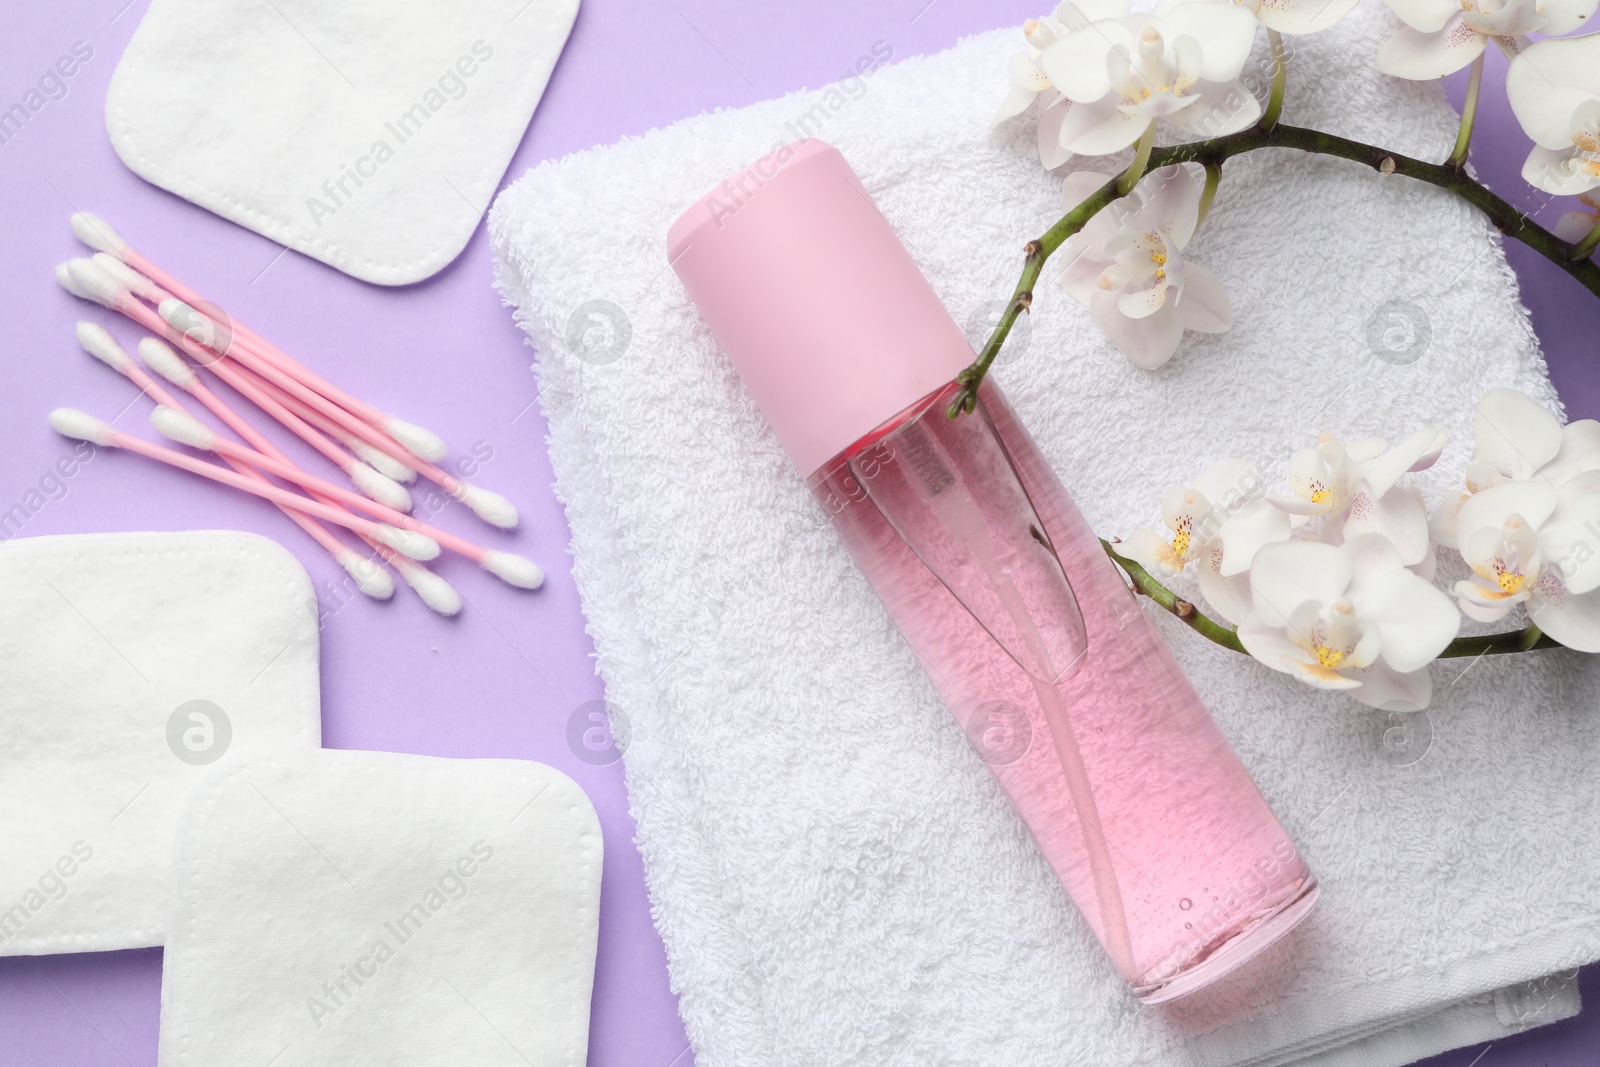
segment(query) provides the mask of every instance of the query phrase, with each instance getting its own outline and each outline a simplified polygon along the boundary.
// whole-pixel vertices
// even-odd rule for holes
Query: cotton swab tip
[[[461,611],[463,603],[459,593],[446,580],[424,567],[403,560],[396,563],[402,577],[430,609],[444,616],[455,616]]]
[[[435,461],[444,457],[448,451],[446,444],[439,436],[419,426],[392,417],[384,420],[382,429],[397,442],[415,455],[427,460]]]
[[[140,341],[137,350],[139,357],[153,370],[163,378],[184,391],[190,391],[198,382],[198,375],[190,365],[168,345],[154,337],[146,337]]]
[[[120,372],[124,372],[133,365],[133,360],[121,347],[104,327],[92,322],[81,321],[76,324],[76,335],[78,342],[85,352]]]
[[[84,244],[97,250],[120,258],[130,250],[129,244],[105,220],[94,214],[80,211],[73,214],[70,220],[71,229],[75,237]]]
[[[68,262],[67,269],[72,280],[85,298],[109,308],[116,308],[131,296],[129,288],[100,266],[88,258],[77,258]]]
[[[49,423],[55,431],[69,438],[86,441],[102,446],[111,446],[116,430],[110,424],[77,409],[59,408],[50,412]]]
[[[503,529],[513,529],[518,525],[519,515],[516,507],[509,500],[498,494],[475,486],[463,485],[458,499],[482,519],[490,524]]]
[[[526,589],[538,589],[542,584],[544,576],[542,569],[530,560],[516,554],[495,550],[488,550],[481,563],[482,567],[509,584]]]
[[[397,551],[415,560],[425,562],[437,558],[441,551],[440,545],[430,537],[382,523],[376,525],[373,536]]]
[[[199,344],[225,355],[231,347],[232,337],[231,327],[220,323],[210,315],[177,298],[168,298],[159,304],[157,310],[159,315],[172,329]]]
[[[60,263],[55,268],[55,277],[58,285],[72,295],[80,299],[88,300],[92,299],[86,291],[81,288],[71,274],[68,263]]]
[[[170,439],[193,448],[210,451],[215,443],[215,433],[188,414],[159,404],[151,413],[150,420],[157,431]]]
[[[350,436],[348,444],[354,454],[381,473],[397,482],[409,484],[415,481],[417,472],[366,442]]]
[[[334,557],[350,576],[361,593],[373,599],[389,600],[396,590],[393,580],[385,569],[373,560],[350,549],[344,549]]]
[[[397,511],[408,512],[412,509],[413,503],[410,493],[401,485],[364,463],[355,461],[349,471],[352,482],[364,494],[377,502]]]
[[[131,267],[118,258],[105,252],[98,252],[90,259],[125,285],[135,295],[143,300],[156,301],[170,296],[148,278]]]

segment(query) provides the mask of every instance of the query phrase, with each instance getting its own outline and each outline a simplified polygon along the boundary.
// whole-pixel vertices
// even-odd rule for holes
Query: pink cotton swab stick
[[[182,444],[250,464],[266,472],[297,483],[319,496],[328,497],[352,509],[357,509],[407,531],[429,538],[443,547],[466,557],[509,584],[526,589],[537,589],[543,582],[543,572],[535,563],[515,554],[486,548],[385,507],[378,503],[303,472],[291,464],[251,450],[220,436],[188,414],[171,408],[157,407],[151,414],[152,425],[163,435]]]
[[[383,569],[347,546],[315,520],[293,509],[278,505],[284,514],[330,554],[351,577],[360,591],[373,599],[386,600],[394,594],[393,583]],[[78,322],[77,339],[84,350],[123,375],[158,404],[176,410],[183,410],[177,400],[147,374],[120,346],[104,328],[90,322]],[[235,459],[228,459],[229,465],[243,476],[268,485],[266,478],[247,464]]]
[[[358,458],[397,482],[409,484],[417,478],[417,472],[363,441],[351,435],[314,410],[308,407],[273,384],[245,369],[240,372],[258,388],[306,422],[353,453]]]
[[[203,385],[197,372],[170,347],[155,337],[145,337],[138,345],[138,354],[142,360],[170,383],[194,396],[257,451],[285,463],[289,462],[286,456],[223,401]],[[447,581],[379,542],[363,536],[362,540],[375,550],[384,561],[394,568],[430,609],[447,616],[458,614],[463,605],[460,596]],[[333,506],[335,501],[313,492],[312,497]],[[183,409],[158,397],[158,402],[179,412]],[[238,468],[246,465],[231,457],[228,462]],[[299,520],[303,517],[290,510],[289,515]]]
[[[448,452],[444,442],[432,432],[379,410],[342,391],[240,323],[232,323],[232,333],[254,349],[258,355],[353,415],[390,435],[410,452],[431,460],[441,459]],[[77,212],[71,218],[72,233],[83,243],[128,265],[188,305],[205,304],[200,295],[136,250],[104,220],[87,212]]]
[[[504,529],[514,528],[518,522],[517,508],[502,496],[458,479],[306,388],[237,346],[224,345],[224,353],[206,342],[227,333],[212,319],[181,301],[167,301],[160,306],[159,314],[169,327],[169,333],[180,333],[192,343],[203,346],[216,355],[206,365],[233,384],[227,376],[234,368],[223,369],[223,360],[233,360],[318,411],[353,435],[428,478],[487,522]]]
[[[369,536],[414,559],[424,561],[436,558],[441,550],[439,545],[426,536],[385,524],[364,519],[344,511],[174,450],[161,447],[124,433],[108,423],[75,409],[61,408],[50,412],[50,424],[59,434],[105,447],[120,448],[244,491],[325,521]]]
[[[348,475],[357,487],[399,510],[411,507],[410,495],[402,486],[338,448],[319,433],[239,379],[235,369],[164,322],[112,274],[90,260],[79,258],[65,263],[66,279],[63,283],[74,294],[118,312],[154,333],[168,337],[269,414],[299,435]]]

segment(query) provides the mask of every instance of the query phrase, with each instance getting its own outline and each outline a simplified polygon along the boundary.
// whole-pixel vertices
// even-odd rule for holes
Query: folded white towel
[[[1571,968],[1600,954],[1600,804],[1591,781],[1600,743],[1594,660],[1563,651],[1440,665],[1434,707],[1404,722],[1301,685],[1158,618],[1182,663],[1322,881],[1321,904],[1296,934],[1224,984],[1161,1009],[1138,1006],[1118,978],[768,431],[665,262],[666,227],[695,197],[780,142],[810,133],[840,146],[957,317],[966,322],[1011,290],[1022,244],[1059,216],[1059,177],[1042,173],[1023,123],[994,135],[987,126],[1017,34],[1006,30],[876,72],[860,83],[706,116],[536,168],[502,196],[491,218],[501,290],[534,340],[554,467],[572,528],[576,575],[609,698],[628,715],[627,781],[656,916],[699,1065],[1061,1063],[1219,1067],[1297,1063],[1383,1067],[1576,1013]],[[997,377],[1095,528],[1109,536],[1155,522],[1160,492],[1228,453],[1259,462],[1271,478],[1320,430],[1395,438],[1430,420],[1453,434],[1453,447],[1422,483],[1432,500],[1462,478],[1475,402],[1488,387],[1515,386],[1556,405],[1498,238],[1474,211],[1439,191],[1336,161],[1264,152],[1230,161],[1214,213],[1190,250],[1233,294],[1237,325],[1226,336],[1194,336],[1161,372],[1140,372],[1109,349],[1080,308],[1051,284],[1040,285],[1026,348]],[[1382,79],[1371,65],[1390,18],[1366,10],[1327,34],[1297,42],[1288,118],[1442,159],[1456,123],[1436,88]],[[1412,731],[1411,750],[1383,746],[1388,728]]]

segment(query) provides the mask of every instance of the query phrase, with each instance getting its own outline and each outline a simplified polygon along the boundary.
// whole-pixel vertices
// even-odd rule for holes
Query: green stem
[[[1135,156],[1130,165],[1117,180],[1117,190],[1119,197],[1128,195],[1144,174],[1154,146],[1156,125],[1153,119],[1150,125],[1138,141]]]
[[[1203,224],[1213,203],[1220,181],[1222,170],[1220,163],[1208,162],[1205,166],[1205,180],[1199,200],[1196,224],[1196,231]]]
[[[1443,188],[1478,209],[1500,232],[1526,245],[1560,267],[1596,296],[1600,298],[1600,262],[1573,258],[1574,247],[1532,221],[1527,216],[1455,167],[1423,161],[1371,145],[1319,131],[1280,124],[1269,130],[1258,126],[1219,138],[1153,149],[1147,158],[1149,171],[1184,162],[1219,165],[1229,158],[1264,148],[1281,148],[1351,160],[1384,174],[1397,174]],[[958,377],[962,388],[948,410],[951,417],[973,410],[977,391],[1019,313],[1030,308],[1034,286],[1048,257],[1069,237],[1078,232],[1094,214],[1117,198],[1118,180],[1112,180],[1055,223],[1044,235],[1027,245],[1022,274],[1001,320],[976,358]]]
[[[1576,261],[1584,261],[1589,259],[1600,244],[1600,217],[1597,217],[1597,222],[1587,235],[1572,245],[1571,260]]]
[[[1103,537],[1100,541],[1107,555],[1129,578],[1137,589],[1207,639],[1220,646],[1245,655],[1249,654],[1240,641],[1235,630],[1204,615],[1190,602],[1179,597],[1155,578],[1139,563],[1118,553]],[[1469,658],[1493,654],[1507,654],[1564,647],[1543,633],[1536,625],[1531,624],[1522,630],[1455,638],[1436,658]]]
[[[1268,102],[1260,120],[1261,129],[1270,131],[1276,126],[1281,115],[1286,85],[1287,69],[1286,57],[1281,36],[1277,31],[1269,29],[1267,35],[1271,48],[1273,63],[1273,73]]]
[[[1446,162],[1447,166],[1460,169],[1466,160],[1475,123],[1485,59],[1485,55],[1481,52],[1471,67],[1468,86],[1464,100],[1458,136],[1453,149]]]
[[[1234,630],[1207,617],[1191,603],[1178,597],[1157,580],[1139,563],[1118,553],[1108,541],[1101,539],[1102,546],[1107,554],[1128,576],[1138,590],[1208,639],[1223,647],[1248,655]]]

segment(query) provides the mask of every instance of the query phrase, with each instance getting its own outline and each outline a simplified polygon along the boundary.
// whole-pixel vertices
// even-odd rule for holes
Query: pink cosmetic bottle
[[[1314,877],[997,386],[985,380],[974,413],[948,419],[955,377],[974,357],[966,340],[838,150],[808,139],[782,148],[729,179],[682,216],[669,231],[669,260],[784,446],[1022,818],[1119,972],[1147,1004],[1170,1000],[1209,984],[1282,936],[1310,911],[1319,891]]]

